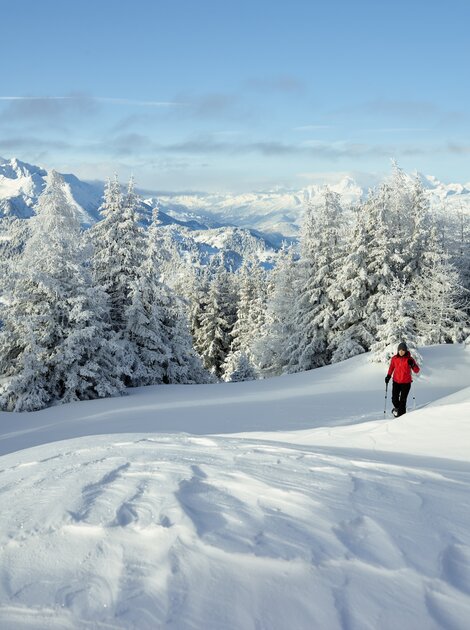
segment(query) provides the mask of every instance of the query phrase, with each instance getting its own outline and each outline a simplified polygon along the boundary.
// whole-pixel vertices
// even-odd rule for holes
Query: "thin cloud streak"
[[[52,101],[57,100],[74,101],[78,100],[82,101],[86,100],[90,101],[103,102],[115,104],[155,107],[164,107],[186,105],[186,103],[171,101],[136,100],[132,99],[115,97],[101,97],[81,95],[66,95],[64,96],[0,96],[0,101]]]
[[[0,136],[0,151],[5,149],[9,151],[25,150],[30,151],[38,151],[59,150],[64,151],[73,150],[76,148],[72,144],[58,140],[54,141],[53,140],[49,141],[36,137],[19,137],[1,138]]]
[[[367,143],[310,141],[297,144],[274,141],[234,142],[229,140],[230,136],[219,135],[216,139],[209,137],[198,137],[175,143],[159,143],[146,134],[134,133],[124,133],[92,141],[74,141],[47,140],[35,135],[17,136],[6,135],[0,138],[0,151],[30,150],[59,151],[84,155],[100,155],[118,159],[122,157],[145,158],[158,156],[189,156],[193,158],[211,155],[239,156],[256,154],[271,158],[278,158],[294,156],[327,160],[332,162],[349,159],[389,158],[393,156],[420,156],[432,154],[449,155],[470,155],[470,144],[453,142],[437,145],[427,145],[373,144]]]
[[[281,75],[268,78],[254,78],[248,79],[243,83],[247,88],[256,92],[265,92],[267,91],[285,93],[299,93],[305,91],[305,84],[295,76],[289,75]]]

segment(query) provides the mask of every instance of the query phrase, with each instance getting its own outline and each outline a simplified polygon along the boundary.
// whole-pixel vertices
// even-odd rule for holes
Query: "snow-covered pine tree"
[[[116,175],[113,180],[108,181],[105,189],[104,202],[101,208],[102,220],[95,224],[91,231],[91,241],[93,246],[92,269],[95,284],[105,290],[108,296],[110,307],[110,320],[113,331],[117,334],[124,352],[125,360],[121,366],[123,377],[127,386],[133,386],[144,384],[140,380],[146,370],[142,365],[134,344],[129,338],[129,325],[126,318],[131,310],[132,301],[136,307],[136,287],[141,287],[140,277],[145,255],[145,233],[139,223],[138,200],[134,187],[134,182],[132,178],[129,182],[126,194],[122,193]]]
[[[416,303],[413,297],[411,287],[402,280],[395,278],[385,293],[381,295],[381,309],[383,316],[383,322],[378,326],[376,341],[371,345],[372,360],[379,362],[388,362],[395,353],[400,342],[405,341],[415,357],[419,362],[421,358],[416,349],[417,343],[417,335],[415,317]]]
[[[30,234],[30,222],[26,220],[13,217],[5,217],[0,219],[0,264],[3,278],[6,279],[8,275],[9,266],[13,268],[19,258],[20,258]]]
[[[223,364],[223,370],[224,380],[228,382],[236,382],[252,380],[256,380],[256,371],[246,353],[242,350],[237,350],[229,354]]]
[[[419,275],[414,276],[411,286],[417,306],[416,317],[419,344],[428,345],[436,343],[459,342],[466,336],[469,325],[464,308],[465,304],[466,292],[461,283],[461,279],[457,270],[450,260],[450,255],[444,251],[437,227],[434,223],[430,230],[426,248],[421,257]]]
[[[91,234],[94,250],[92,261],[92,266],[95,283],[104,288],[109,296],[111,311],[111,319],[112,325],[116,332],[122,332],[126,326],[124,318],[125,309],[130,303],[131,284],[138,278],[145,253],[144,229],[139,225],[138,201],[134,188],[133,178],[129,182],[127,194],[123,195],[116,175],[113,180],[108,181],[105,189],[104,202],[100,211],[103,219],[95,224],[91,230]]]
[[[149,235],[153,246],[152,256],[159,279],[172,289],[178,295],[187,297],[188,289],[188,282],[192,281],[191,276],[194,272],[194,268],[197,258],[193,241],[185,238],[184,256],[181,255],[177,242],[181,242],[181,233],[184,229],[174,225],[163,225],[160,219],[160,209],[158,205],[154,209],[152,215],[152,221],[149,227]]]
[[[367,264],[369,287],[369,294],[364,314],[364,329],[372,338],[376,340],[378,328],[386,321],[382,309],[383,303],[382,299],[388,292],[397,276],[398,269],[403,266],[403,260],[400,252],[401,246],[397,247],[396,238],[392,235],[388,220],[389,214],[391,192],[388,184],[384,183],[376,191],[371,191],[366,201],[361,207],[360,211],[365,213],[365,228],[370,237],[368,245],[368,253]]]
[[[165,367],[170,350],[163,338],[162,329],[163,307],[158,285],[151,276],[141,270],[138,276],[130,283],[128,296],[129,304],[124,307],[123,317],[126,327],[121,334],[125,341],[127,346],[131,348],[134,356],[132,370],[128,376],[127,381],[128,386],[141,386],[164,383]]]
[[[108,309],[105,294],[92,286],[85,260],[80,231],[80,225],[75,207],[68,201],[60,175],[52,172],[37,205],[37,216],[30,219],[31,235],[15,271],[12,289],[2,308],[3,327],[0,333],[0,369],[7,378],[1,389],[0,404],[3,409],[14,411],[28,411],[41,408],[56,401],[66,402],[118,394],[123,388],[117,365],[122,359],[120,349],[107,323]]]
[[[202,356],[204,345],[202,326],[202,318],[207,308],[209,300],[209,291],[211,278],[210,273],[207,267],[201,267],[203,268],[193,269],[193,273],[188,277],[187,290],[187,309],[189,313],[189,324],[194,347],[199,356]]]
[[[295,332],[292,340],[287,349],[289,357],[287,368],[289,372],[303,371],[328,364],[331,358],[329,346],[330,338],[335,321],[337,290],[336,285],[341,256],[341,245],[339,236],[341,227],[342,213],[339,195],[326,187],[320,205],[314,206],[309,202],[305,214],[301,234],[301,259],[299,267],[300,272],[296,282],[296,297],[293,313]]]
[[[347,242],[346,252],[338,272],[336,288],[338,292],[336,316],[336,320],[331,332],[330,347],[332,354],[331,362],[335,363],[365,352],[369,349],[374,340],[373,336],[366,326],[366,308],[369,300],[376,289],[376,277],[369,268],[370,263],[371,249],[375,236],[375,229],[369,215],[367,204],[360,204],[356,211],[355,222],[351,237]]]
[[[396,256],[395,261],[397,265],[395,269],[396,275],[400,276],[401,265],[406,264],[404,252],[408,244],[412,232],[414,228],[414,206],[416,194],[420,187],[418,177],[412,179],[399,166],[396,161],[392,161],[392,173],[385,181],[381,188],[386,191],[385,202],[387,221],[389,225],[389,235],[390,243]]]
[[[158,215],[154,214],[153,221],[147,232],[147,249],[145,262],[138,278],[134,283],[132,304],[126,315],[128,337],[136,347],[141,366],[145,372],[143,384],[158,383],[196,383],[207,382],[208,376],[202,365],[201,361],[194,349],[188,322],[182,300],[163,280],[163,274],[159,271],[161,241],[158,237],[159,226]]]
[[[286,340],[292,340],[296,332],[292,315],[295,302],[297,297],[296,286],[298,271],[295,260],[294,248],[284,243],[277,257],[275,268],[271,273],[271,281],[272,289],[268,294],[264,324],[259,337],[252,345],[255,363],[264,375],[269,376],[281,375],[289,360],[288,352],[289,346]]]
[[[204,301],[203,307],[198,314],[198,327],[195,339],[195,346],[201,358],[206,369],[217,378],[221,378],[223,374],[223,365],[230,350],[232,340],[231,335],[236,319],[236,309],[237,297],[231,274],[221,266],[211,280],[208,288],[207,297]]]
[[[464,290],[467,297],[464,308],[467,315],[467,325],[470,325],[470,218],[469,214],[465,212],[461,205],[458,214],[458,243],[457,252],[455,258],[455,264],[459,273]]]
[[[229,355],[238,353],[234,359],[236,363],[240,360],[251,365],[251,373],[255,373],[253,346],[257,339],[261,336],[266,315],[267,295],[267,283],[265,271],[260,266],[256,259],[248,257],[235,277],[238,283],[238,302],[236,308],[236,320],[230,335],[232,340],[229,354],[225,362],[229,370],[233,371],[233,363]],[[227,381],[227,374],[223,376]]]
[[[419,276],[423,276],[423,267],[425,256],[428,246],[428,241],[430,230],[430,226],[429,203],[425,195],[425,191],[419,178],[417,176],[411,181],[404,183],[410,189],[407,198],[409,204],[408,211],[410,215],[409,222],[410,232],[401,234],[403,243],[402,249],[404,262],[401,277],[406,283],[410,283]]]

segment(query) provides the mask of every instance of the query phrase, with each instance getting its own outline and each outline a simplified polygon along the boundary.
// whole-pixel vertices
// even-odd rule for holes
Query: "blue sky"
[[[176,0],[135,0],[131,3],[106,0],[67,2],[52,0],[15,2],[0,0],[2,64],[0,88],[0,154],[74,173],[85,179],[105,178],[116,171],[123,180],[133,173],[139,186],[155,190],[251,191],[281,186],[299,188],[314,182],[333,180],[348,172],[365,184],[389,170],[392,157],[406,170],[432,174],[445,181],[470,182],[470,46],[468,32],[470,5],[469,0],[393,0],[270,1]]]

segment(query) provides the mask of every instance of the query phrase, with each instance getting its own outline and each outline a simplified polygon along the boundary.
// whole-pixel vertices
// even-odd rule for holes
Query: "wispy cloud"
[[[52,150],[68,151],[75,148],[75,145],[61,140],[46,140],[42,138],[34,136],[12,136],[8,137],[0,137],[0,151],[9,152],[15,152],[19,150],[36,151],[46,152]]]
[[[126,156],[151,152],[156,150],[158,145],[155,144],[149,137],[142,134],[133,133],[119,135],[112,139],[101,143],[103,148],[110,151],[113,155]]]
[[[77,97],[67,96],[0,96],[0,101],[37,101],[58,100],[71,100]]]
[[[316,141],[305,142],[300,144],[286,143],[274,140],[257,141],[245,143],[215,141],[212,137],[201,137],[171,144],[160,145],[159,149],[170,153],[207,154],[219,153],[232,154],[243,154],[256,153],[266,156],[278,156],[299,155],[312,156],[335,160],[342,157],[362,157],[374,155],[386,156],[393,155],[392,147],[354,143],[324,143]]]
[[[389,120],[404,121],[412,125],[404,125],[404,127],[419,128],[424,121],[425,124],[431,122],[435,125],[440,125],[460,123],[464,120],[468,120],[469,116],[467,112],[447,109],[434,102],[429,101],[409,100],[376,99],[338,108],[329,112],[329,116],[356,116],[381,117]],[[391,129],[402,128],[401,124],[394,125],[393,123],[385,128]]]
[[[149,107],[167,107],[185,105],[185,103],[173,101],[142,100],[114,97],[107,97],[80,95],[66,95],[64,96],[0,96],[0,101],[30,101],[34,102],[63,101],[94,102],[100,102],[114,104],[129,105]]]
[[[251,109],[243,102],[242,93],[230,92],[212,92],[214,93],[198,94],[180,93],[178,96],[178,102],[185,106],[172,108],[169,113],[170,118],[181,119],[180,118],[199,121],[228,120],[239,120],[245,122],[251,118],[253,113]]]
[[[427,101],[395,100],[378,99],[355,104],[343,106],[334,110],[333,114],[348,114],[389,115],[409,118],[410,117],[414,118],[418,117],[435,115],[443,112],[436,104]]]
[[[470,153],[470,144],[463,145],[461,144],[449,142],[447,146],[448,148],[449,153],[454,154],[466,154]]]
[[[98,102],[104,102],[114,104],[132,105],[136,106],[149,107],[175,107],[187,105],[187,103],[174,101],[166,101],[144,100],[137,100],[121,98],[103,97],[93,97]]]
[[[139,100],[120,98],[91,96],[84,94],[70,94],[72,95],[38,96],[0,96],[0,108],[3,102],[5,106],[0,110],[0,122],[7,123],[17,122],[34,124],[47,122],[52,128],[58,128],[68,120],[76,120],[82,118],[88,118],[92,115],[98,114],[101,108],[106,105],[118,107],[137,107],[151,109],[169,109],[177,106],[181,106],[185,104],[167,101]]]
[[[256,153],[271,157],[294,155],[313,157],[334,161],[344,158],[364,159],[377,157],[388,158],[392,156],[414,156],[434,154],[470,154],[470,144],[449,143],[431,146],[418,145],[376,144],[345,142],[336,142],[332,143],[313,141],[297,144],[285,143],[277,141],[259,141],[248,143],[225,142],[215,141],[211,138],[198,138],[177,143],[162,145],[155,145],[155,149],[165,152],[187,154],[212,154],[216,153],[235,154],[243,154]]]
[[[470,155],[470,147],[469,143],[449,142],[440,144],[366,143],[344,141],[338,142],[308,141],[292,143],[266,139],[247,142],[237,135],[228,132],[192,137],[177,142],[161,143],[149,134],[131,132],[118,133],[96,139],[64,139],[44,138],[37,134],[6,134],[0,138],[0,153],[15,152],[28,150],[49,153],[58,152],[86,156],[102,156],[106,159],[121,159],[144,160],[163,159],[184,161],[198,159],[204,161],[206,156],[229,156],[260,155],[269,158],[285,158],[291,156],[322,160],[333,162],[343,160],[360,160],[408,156],[447,155]]]
[[[6,107],[0,113],[0,121],[11,123],[16,121],[22,123],[48,122],[51,126],[58,127],[63,124],[66,118],[80,116],[89,116],[97,111],[97,103],[88,96],[78,94],[67,96],[28,97],[20,96],[0,96],[0,102],[6,103]]]
[[[295,76],[291,75],[278,75],[280,76],[266,77],[261,78],[259,77],[248,79],[244,82],[244,87],[257,92],[264,92],[268,91],[272,92],[291,93],[297,93],[305,91],[305,84]]]

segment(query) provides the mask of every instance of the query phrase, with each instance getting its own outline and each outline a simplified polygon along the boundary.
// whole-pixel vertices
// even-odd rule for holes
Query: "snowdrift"
[[[438,346],[423,349],[423,372],[413,385],[417,409],[397,420],[383,414],[385,366],[368,363],[366,355],[312,372],[259,382],[196,386],[151,387],[132,391],[127,397],[66,405],[30,414],[0,414],[0,628],[61,628],[285,629],[340,628],[365,629],[467,628],[470,617],[470,350],[460,346]]]

